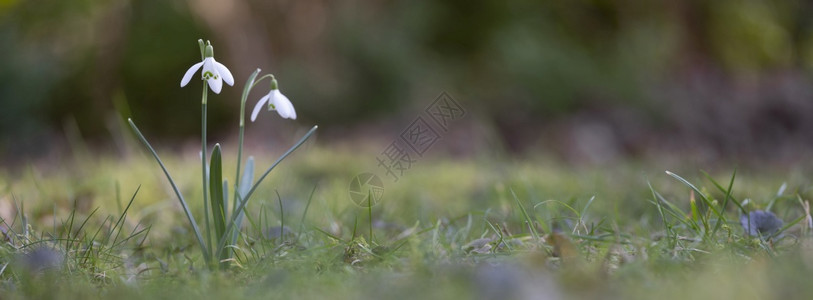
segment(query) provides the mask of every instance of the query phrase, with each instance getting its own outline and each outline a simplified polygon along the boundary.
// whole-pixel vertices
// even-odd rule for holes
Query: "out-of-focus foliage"
[[[807,1],[728,0],[714,1],[612,1],[606,0],[536,1],[445,0],[441,1],[328,1],[144,0],[0,1],[0,107],[0,137],[7,152],[7,142],[21,135],[46,136],[75,119],[84,136],[106,135],[108,118],[117,114],[137,117],[148,134],[175,137],[197,133],[199,91],[194,84],[181,90],[177,83],[187,67],[199,59],[195,41],[200,37],[214,42],[217,59],[233,69],[238,87],[226,89],[211,102],[210,119],[213,129],[233,120],[242,83],[254,67],[275,73],[298,109],[301,120],[323,124],[345,124],[394,115],[410,107],[422,107],[441,90],[448,90],[510,140],[512,135],[534,125],[586,111],[599,113],[619,107],[633,114],[636,125],[681,129],[679,117],[668,116],[675,108],[665,103],[691,99],[729,105],[739,102],[693,92],[664,96],[672,90],[684,91],[696,81],[719,87],[721,94],[742,86],[759,88],[782,74],[791,74],[797,84],[811,83],[807,75],[813,66],[813,4]]]
[[[13,3],[4,9],[0,29],[3,51],[2,61],[4,78],[0,84],[2,124],[0,135],[4,142],[4,150],[29,150],[6,141],[31,141],[29,134],[34,134],[34,146],[44,144],[37,140],[50,135],[48,129],[57,131],[60,135],[64,125],[78,125],[84,135],[97,136],[107,133],[108,124],[116,109],[150,119],[146,126],[169,136],[186,134],[195,128],[186,122],[173,122],[181,112],[196,105],[195,91],[178,89],[178,82],[184,68],[199,59],[193,39],[180,41],[179,36],[202,36],[202,30],[190,16],[184,2],[178,1],[25,1]],[[136,105],[127,106],[131,98]],[[214,117],[222,115],[215,110]]]

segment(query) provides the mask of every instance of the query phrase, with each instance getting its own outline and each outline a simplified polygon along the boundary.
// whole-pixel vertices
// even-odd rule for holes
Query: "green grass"
[[[0,170],[0,216],[9,236],[0,248],[0,295],[4,298],[163,298],[170,299],[321,298],[344,299],[371,298],[555,298],[682,299],[707,298],[736,299],[805,298],[813,289],[807,282],[813,271],[813,243],[800,199],[811,199],[813,175],[803,168],[779,170],[739,169],[718,168],[707,174],[697,167],[653,163],[627,162],[594,168],[569,166],[556,161],[534,158],[518,161],[470,158],[453,160],[430,156],[419,161],[396,183],[383,176],[385,190],[382,202],[370,209],[357,206],[349,199],[348,186],[353,176],[364,171],[384,172],[376,168],[375,152],[320,148],[307,145],[278,167],[256,191],[255,199],[248,205],[242,234],[231,248],[235,254],[224,271],[209,271],[184,213],[160,170],[146,153],[77,159],[60,165],[43,162],[14,170]],[[204,214],[200,191],[200,163],[197,157],[161,154],[197,220]],[[786,223],[781,234],[768,237],[747,237],[738,222],[741,212],[769,208]],[[62,263],[47,271],[37,271],[25,263],[27,254],[42,246],[56,249]],[[258,167],[271,164],[273,156],[256,157]],[[233,168],[233,163],[223,159],[223,169]],[[226,146],[222,157],[232,157]]]

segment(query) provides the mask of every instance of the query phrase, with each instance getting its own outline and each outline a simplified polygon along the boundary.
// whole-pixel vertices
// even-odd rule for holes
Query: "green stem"
[[[207,98],[208,86],[206,81],[203,82],[202,100],[201,143],[201,148],[202,183],[203,203],[204,207],[205,223],[208,249],[205,249],[211,258],[211,252],[212,246],[210,224],[209,213],[208,190],[206,163],[207,153]],[[207,264],[211,264],[211,262],[207,262]]]
[[[253,83],[251,86],[252,89],[257,84],[266,78],[271,78],[274,76],[271,74],[267,74],[257,79]]]
[[[240,212],[236,210],[238,205],[240,180],[244,141],[245,119],[245,104],[246,104],[248,95],[255,84],[255,79],[261,69],[256,69],[247,80],[241,99],[239,130],[238,152],[234,188],[234,197],[232,213],[234,216],[239,215]],[[237,228],[233,234],[237,236],[239,228]]]
[[[247,82],[242,95],[241,100],[240,114],[239,131],[239,138],[237,162],[235,181],[234,189],[235,193],[235,199],[237,199],[238,192],[240,181],[240,173],[241,169],[244,140],[245,118],[245,105],[247,101],[248,94],[249,94],[251,89],[256,85],[255,79],[261,69],[257,69],[254,73],[251,74]],[[236,208],[237,204],[235,200],[233,207]]]

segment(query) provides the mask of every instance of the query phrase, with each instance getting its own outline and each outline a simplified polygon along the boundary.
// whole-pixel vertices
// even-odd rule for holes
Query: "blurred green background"
[[[169,141],[197,139],[199,132],[199,82],[180,89],[179,82],[186,69],[200,59],[196,39],[211,39],[217,59],[231,69],[237,84],[210,98],[210,122],[214,137],[229,137],[234,131],[242,85],[255,67],[277,75],[282,89],[295,104],[302,127],[319,124],[328,140],[363,135],[370,124],[391,126],[395,133],[442,91],[447,91],[471,113],[460,126],[464,136],[455,142],[462,148],[496,147],[514,153],[546,151],[574,160],[604,161],[612,158],[664,152],[688,153],[711,160],[732,157],[792,161],[804,155],[813,142],[811,71],[813,67],[813,2],[800,0],[643,1],[639,0],[503,1],[474,0],[394,1],[126,0],[0,0],[0,156],[7,160],[58,152],[65,146],[64,136],[73,134],[97,145],[109,144],[121,117],[134,117],[149,137]],[[251,94],[249,107],[261,96],[263,87]]]

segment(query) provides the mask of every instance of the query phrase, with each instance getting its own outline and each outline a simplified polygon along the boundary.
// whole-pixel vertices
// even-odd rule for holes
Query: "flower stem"
[[[206,233],[208,249],[201,249],[204,251],[211,257],[211,251],[212,247],[209,214],[208,185],[206,164],[207,152],[207,102],[208,86],[206,81],[203,82],[202,105],[201,146],[202,185],[203,201],[204,208]],[[207,262],[208,266],[212,262]]]
[[[235,181],[234,189],[235,195],[234,208],[238,207],[237,206],[237,200],[239,193],[238,189],[240,182],[240,172],[242,161],[242,156],[244,141],[245,117],[245,106],[247,99],[248,95],[255,85],[256,84],[255,79],[261,69],[258,69],[250,75],[248,80],[246,83],[241,99],[240,115],[239,130],[239,138],[237,162]],[[237,213],[235,210],[233,213]]]
[[[267,78],[273,78],[273,74],[267,74],[257,79],[252,83],[251,88],[253,88],[257,84],[263,80]]]
[[[260,69],[256,69],[249,77],[246,83],[241,99],[239,130],[239,139],[237,161],[234,188],[234,199],[233,203],[232,214],[236,216],[241,212],[236,210],[238,206],[240,199],[239,191],[242,160],[244,141],[245,119],[245,105],[250,91],[254,86],[256,77],[260,71]],[[229,234],[234,234],[232,241],[239,233],[239,228],[235,228],[234,233],[226,233]]]

